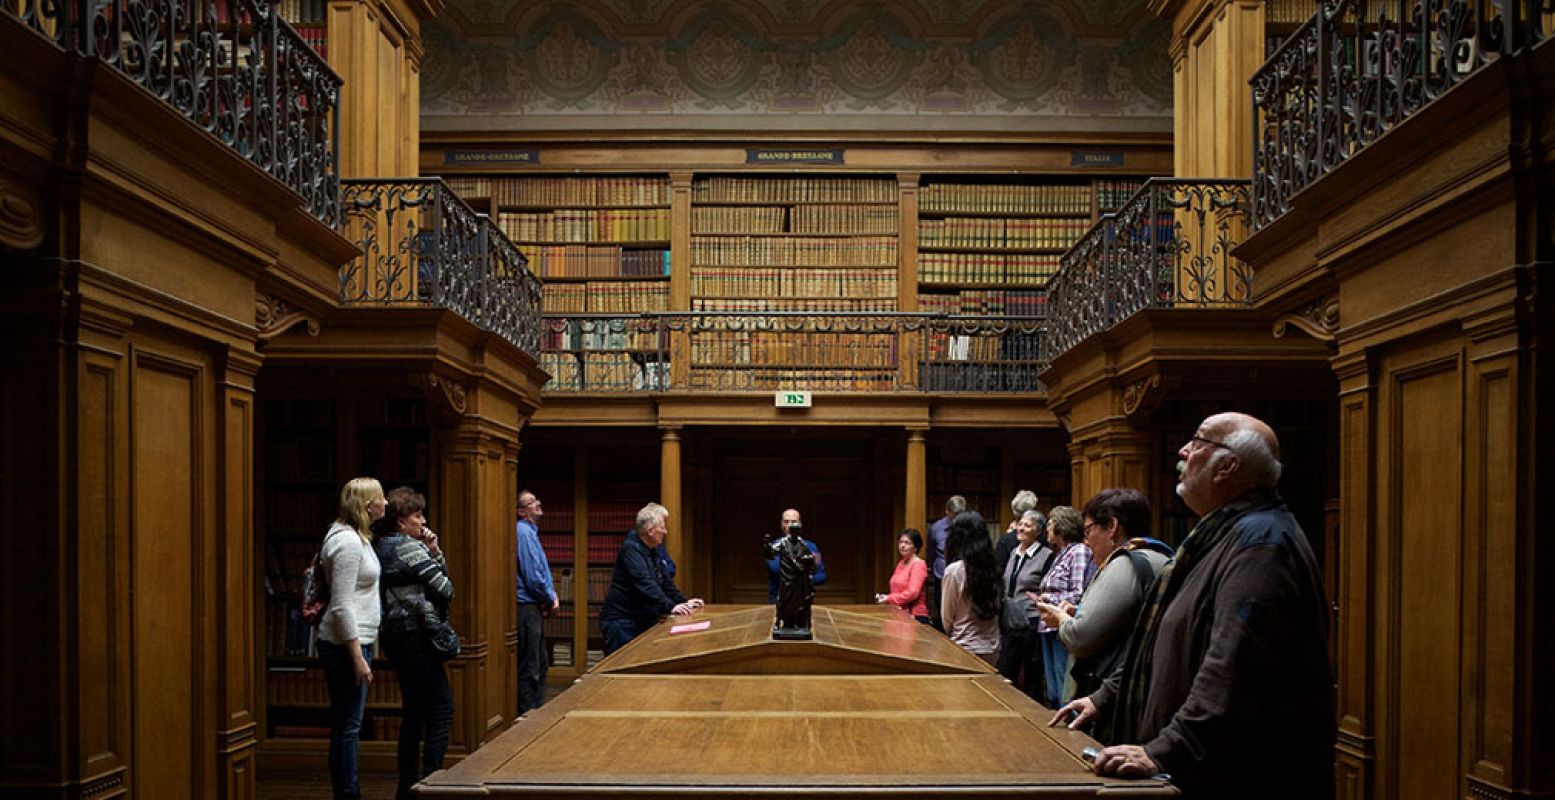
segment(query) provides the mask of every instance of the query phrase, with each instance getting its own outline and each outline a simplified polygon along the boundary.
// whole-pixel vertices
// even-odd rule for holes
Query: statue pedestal
[[[775,640],[812,640],[813,636],[811,628],[807,627],[799,628],[786,628],[775,625],[772,628],[772,638]]]

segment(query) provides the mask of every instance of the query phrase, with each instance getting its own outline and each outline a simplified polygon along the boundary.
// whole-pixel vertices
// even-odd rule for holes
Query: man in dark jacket
[[[664,614],[689,615],[704,605],[700,598],[687,599],[665,573],[665,564],[657,553],[667,534],[667,508],[652,502],[637,513],[633,531],[628,534],[618,552],[610,586],[600,612],[600,626],[604,639],[604,652],[607,656],[653,626]]]
[[[1156,582],[1141,611],[1127,659],[1099,690],[1062,708],[1052,722],[1081,726],[1100,714],[1099,738],[1108,745],[1095,761],[1097,774],[1130,777],[1164,775],[1193,798],[1330,798],[1334,795],[1334,693],[1326,646],[1327,610],[1316,560],[1302,530],[1274,489],[1281,471],[1277,438],[1266,424],[1245,414],[1227,413],[1208,417],[1180,451],[1178,493],[1201,518]]]

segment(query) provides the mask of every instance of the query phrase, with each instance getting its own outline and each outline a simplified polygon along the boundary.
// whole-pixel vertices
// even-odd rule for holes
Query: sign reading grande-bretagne
[[[840,148],[746,148],[746,164],[844,164],[844,151]]]
[[[775,406],[779,408],[810,408],[812,400],[811,391],[776,391],[775,396]]]

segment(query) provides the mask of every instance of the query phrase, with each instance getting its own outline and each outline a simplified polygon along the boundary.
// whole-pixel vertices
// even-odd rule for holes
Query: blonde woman
[[[360,732],[372,673],[370,665],[380,619],[380,563],[372,547],[371,523],[385,515],[385,497],[379,481],[369,478],[354,478],[342,488],[338,517],[326,533],[322,549],[321,566],[329,576],[330,599],[319,626],[317,648],[323,664],[330,701],[331,729],[328,756],[334,798],[358,798],[357,760]]]

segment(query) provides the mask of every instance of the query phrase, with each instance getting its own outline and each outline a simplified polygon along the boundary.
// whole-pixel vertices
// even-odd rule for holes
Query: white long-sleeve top
[[[375,643],[380,622],[381,604],[379,595],[380,563],[372,547],[352,527],[336,521],[327,532],[323,548],[322,564],[329,574],[330,596],[328,605],[319,626],[319,638],[334,644],[343,644],[354,639],[365,645]]]

